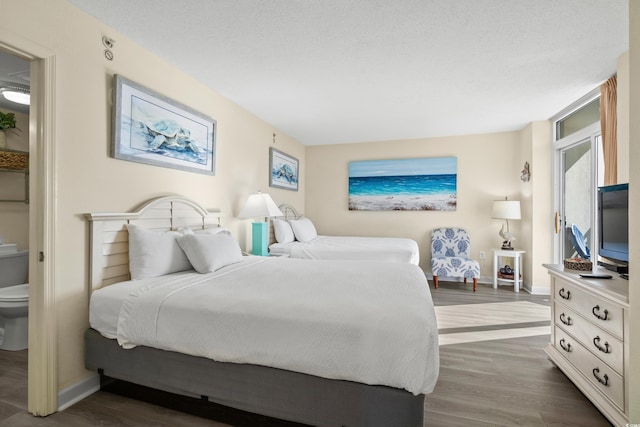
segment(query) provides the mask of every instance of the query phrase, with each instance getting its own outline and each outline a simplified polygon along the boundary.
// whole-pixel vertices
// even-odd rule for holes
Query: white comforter
[[[109,286],[92,294],[91,313],[101,307],[101,292],[105,294],[105,305],[114,295],[118,285],[125,288],[126,297],[120,303],[116,329],[118,342],[126,348],[142,345],[205,357],[219,361],[262,365],[331,378],[403,388],[414,394],[429,393],[434,389],[439,370],[438,331],[431,296],[423,271],[414,265],[396,263],[315,261],[280,258],[249,257],[245,260],[210,274],[179,273],[159,278],[125,282]],[[100,314],[90,314],[91,326],[100,331]]]
[[[276,255],[288,254],[291,258],[337,260],[366,260],[400,262],[418,265],[419,261],[419,249],[417,244],[414,240],[405,238],[377,237],[333,236],[320,236],[308,242],[273,243],[269,248],[270,252]]]

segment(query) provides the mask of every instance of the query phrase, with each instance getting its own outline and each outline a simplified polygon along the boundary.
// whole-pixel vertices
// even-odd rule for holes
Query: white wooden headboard
[[[145,228],[161,230],[176,230],[182,227],[189,227],[193,229],[202,229],[219,227],[222,214],[217,210],[209,211],[190,199],[179,196],[163,196],[146,202],[133,212],[125,213],[91,213],[85,215],[90,223],[90,277],[91,291],[110,284],[130,279],[128,250],[129,252],[127,224],[134,224]]]

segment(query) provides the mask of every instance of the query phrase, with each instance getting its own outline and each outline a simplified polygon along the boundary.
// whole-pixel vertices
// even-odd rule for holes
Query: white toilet
[[[0,325],[2,336],[0,340],[0,350],[25,350],[28,346],[28,308],[29,286],[27,282],[28,272],[28,250],[5,253],[0,253]]]

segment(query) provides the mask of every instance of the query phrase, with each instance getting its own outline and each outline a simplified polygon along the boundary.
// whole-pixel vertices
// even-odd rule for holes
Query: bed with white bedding
[[[136,245],[127,240],[142,228],[159,232],[186,227],[203,230],[219,224],[219,215],[213,215],[187,199],[168,197],[153,201],[132,214],[90,214],[92,242],[90,328],[86,335],[86,366],[107,376],[185,395],[208,399],[234,408],[313,425],[423,426],[423,396],[434,390],[439,368],[436,319],[426,279],[419,267],[404,263],[316,261],[274,257],[230,257],[225,265],[204,274],[196,272],[208,268],[184,249],[196,270],[189,269],[130,280],[128,260],[138,263],[128,251]],[[211,242],[218,238],[208,234],[188,239]]]
[[[406,238],[382,237],[336,236],[318,235],[314,225],[309,219],[302,216],[291,206],[286,204],[278,206],[285,216],[272,219],[273,237],[269,246],[270,255],[281,256],[285,255],[291,258],[337,260],[365,260],[410,263],[418,266],[420,259],[418,245],[416,241]]]

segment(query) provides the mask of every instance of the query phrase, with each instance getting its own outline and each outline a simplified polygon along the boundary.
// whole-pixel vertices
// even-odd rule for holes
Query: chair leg
[[[435,289],[438,289],[438,276],[436,276],[434,275],[433,277]]]
[[[476,278],[474,278],[473,281],[473,291],[476,292],[477,283],[478,279]]]

